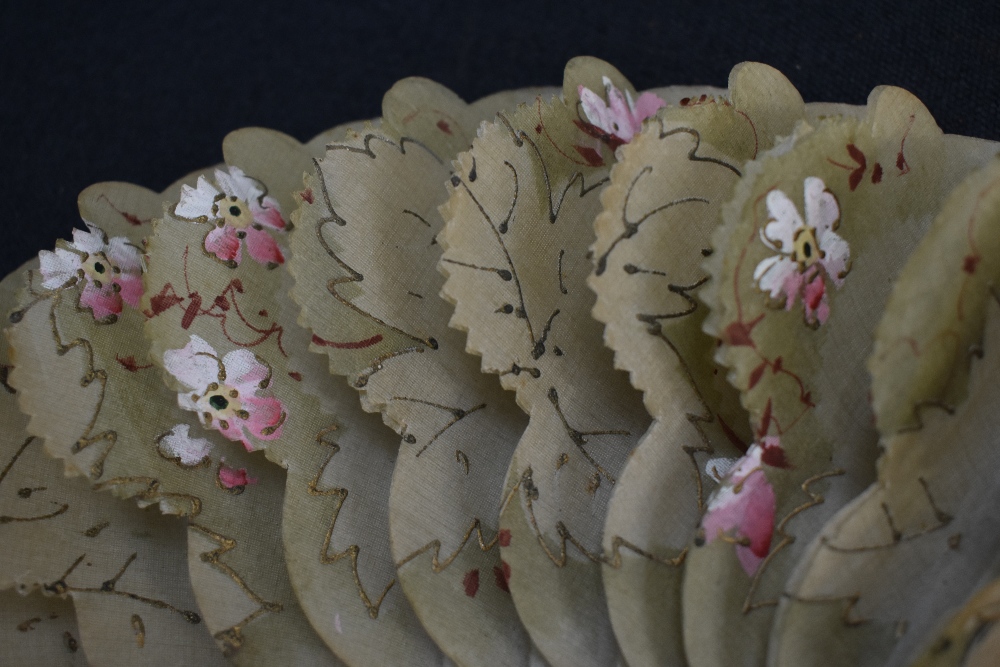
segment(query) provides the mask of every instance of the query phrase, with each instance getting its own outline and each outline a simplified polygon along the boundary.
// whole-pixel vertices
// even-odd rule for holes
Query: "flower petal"
[[[786,302],[786,309],[790,309],[794,304],[802,279],[797,262],[788,257],[783,255],[775,255],[761,261],[754,270],[754,278],[761,290],[768,292],[771,298],[776,299],[784,294]]]
[[[210,184],[204,176],[199,176],[197,183],[197,187],[193,188],[187,185],[183,185],[179,200],[174,210],[176,216],[190,220],[197,220],[201,218],[208,220],[218,218],[213,212],[216,197],[221,193]]]
[[[188,466],[193,466],[198,464],[210,455],[213,445],[208,440],[201,438],[192,438],[189,433],[189,426],[185,424],[178,424],[159,440],[159,449],[169,458],[178,458],[181,464]]]
[[[761,237],[762,241],[773,249],[790,253],[794,246],[794,237],[796,230],[804,226],[802,219],[798,212],[794,203],[780,190],[775,189],[768,193],[766,200],[766,204],[770,220],[763,230]]]
[[[42,285],[45,289],[54,289],[64,286],[70,279],[78,277],[77,271],[82,267],[81,259],[76,253],[57,247],[54,252],[44,250],[39,253],[40,269],[43,278]]]
[[[164,353],[164,368],[180,382],[194,391],[201,391],[209,384],[218,381],[219,366],[215,359],[207,355],[216,356],[215,350],[203,338],[193,334],[184,349],[168,350]]]
[[[253,353],[245,349],[237,349],[226,354],[222,360],[227,376],[226,383],[238,390],[241,395],[254,395],[263,388],[259,385],[270,375],[270,368],[258,361]]]
[[[257,479],[249,476],[245,468],[234,469],[228,466],[223,463],[220,467],[218,473],[219,480],[224,487],[229,489],[258,483]]]
[[[817,237],[828,230],[835,229],[840,217],[839,205],[835,196],[826,188],[825,183],[818,177],[807,177],[804,182],[804,194],[806,222],[817,231]]]
[[[625,97],[619,89],[613,85],[609,78],[603,77],[609,104],[609,116],[612,124],[611,133],[626,141],[630,141],[641,125],[633,116],[631,105],[627,102]]]
[[[143,292],[143,281],[139,275],[131,273],[124,273],[119,275],[113,282],[120,287],[119,296],[133,308],[138,308]]]
[[[824,279],[821,273],[817,272],[805,286],[803,293],[803,302],[805,309],[805,318],[808,323],[813,324],[817,322],[821,324],[825,323],[829,315],[829,308]]]
[[[242,423],[254,438],[267,441],[280,438],[282,431],[286,414],[281,401],[273,397],[241,396],[242,407],[250,414],[249,419]]]
[[[72,245],[79,250],[92,254],[101,252],[106,250],[105,235],[98,227],[86,222],[87,230],[73,229],[73,240]]]
[[[603,99],[598,95],[581,84],[578,88],[578,93],[580,97],[581,105],[588,122],[611,135],[614,131],[611,113]]]
[[[250,227],[246,229],[246,238],[247,250],[253,259],[262,264],[284,264],[284,257],[278,245],[268,232]]]
[[[121,271],[136,274],[140,273],[142,269],[141,256],[140,250],[129,242],[125,237],[115,237],[110,240],[106,250],[107,256]]]
[[[205,250],[224,261],[234,261],[238,265],[242,258],[241,242],[235,229],[227,225],[222,227],[217,227],[213,229],[206,235],[205,242]]]
[[[842,284],[847,273],[850,256],[850,251],[848,243],[833,231],[827,230],[821,234],[817,240],[820,250],[825,254],[819,261],[828,275],[838,287]]]
[[[278,202],[273,197],[264,197],[262,201],[252,200],[248,204],[254,219],[258,224],[278,230],[284,230],[287,224],[282,216]]]
[[[215,172],[216,182],[227,196],[234,196],[248,203],[257,201],[265,192],[255,179],[248,177],[239,167],[229,166],[227,171],[217,169]]]
[[[92,282],[88,280],[80,295],[80,304],[91,309],[95,320],[101,320],[111,315],[116,315],[122,312],[122,299],[113,289],[110,282],[99,288]]]
[[[666,107],[666,102],[655,94],[650,92],[643,92],[635,102],[634,109],[634,117],[640,122],[654,115],[661,108]]]

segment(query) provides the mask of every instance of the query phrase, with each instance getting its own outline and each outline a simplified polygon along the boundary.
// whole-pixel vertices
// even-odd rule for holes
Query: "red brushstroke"
[[[748,382],[748,389],[753,389],[758,383],[762,377],[768,365],[766,361],[762,361],[758,366],[751,371]]]
[[[508,547],[511,542],[511,531],[508,529],[501,529],[498,533],[497,539],[498,543],[501,547]]]
[[[498,588],[505,592],[510,592],[509,586],[509,582],[511,575],[511,569],[508,563],[502,560],[501,561],[501,565],[492,567],[495,577],[495,582]]]
[[[596,167],[604,165],[604,161],[599,152],[593,148],[577,145],[573,145],[573,149],[587,162],[588,166]]]
[[[449,136],[453,134],[452,130],[448,124],[445,120],[441,119],[436,124],[437,128]]]
[[[383,336],[379,334],[365,340],[350,342],[337,342],[326,340],[315,334],[312,337],[312,343],[318,346],[327,347],[331,347],[337,349],[363,349],[377,344],[383,340]]]
[[[116,355],[116,359],[120,365],[128,371],[134,373],[140,370],[144,370],[152,367],[153,364],[139,365],[133,355],[129,355],[123,358],[119,355]]]
[[[133,213],[125,211],[123,211],[115,206],[106,195],[102,194],[98,199],[98,201],[103,200],[129,224],[133,226],[139,226],[151,222],[151,219],[141,219]]]
[[[749,446],[726,422],[721,416],[717,414],[716,417],[724,434],[725,434],[727,438],[743,455],[748,451]]]
[[[307,188],[299,193],[301,197],[306,203],[310,204],[314,204],[314,198],[313,193],[311,188]]]
[[[479,571],[477,568],[469,571],[464,575],[463,582],[464,591],[467,596],[474,598],[478,592],[480,579]]]
[[[883,171],[880,163],[875,163],[872,174],[871,179],[872,184],[878,184],[882,181]]]
[[[974,274],[981,259],[980,255],[970,254],[964,258],[963,265],[963,271],[971,275]]]
[[[303,381],[302,380],[302,376],[301,373],[294,371],[293,372],[289,372],[288,375],[293,379],[299,382]]]

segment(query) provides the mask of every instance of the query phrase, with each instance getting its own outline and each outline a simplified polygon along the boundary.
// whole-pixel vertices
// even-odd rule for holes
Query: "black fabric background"
[[[470,100],[498,90],[538,84],[560,85],[564,62],[576,54],[590,54],[610,60],[640,88],[671,84],[709,84],[725,87],[729,68],[741,60],[760,60],[781,69],[809,101],[842,101],[861,104],[873,86],[889,83],[909,89],[924,101],[945,131],[1000,140],[1000,3],[777,2],[754,4],[707,0],[678,2],[470,3],[437,1],[360,3],[84,2],[56,4],[3,0],[0,13],[0,189],[3,198],[0,270],[5,274],[77,225],[76,195],[88,184],[121,179],[159,190],[190,171],[221,160],[220,142],[229,130],[251,125],[271,127],[305,140],[336,123],[379,115],[381,95],[400,77],[419,74],[438,80]]]

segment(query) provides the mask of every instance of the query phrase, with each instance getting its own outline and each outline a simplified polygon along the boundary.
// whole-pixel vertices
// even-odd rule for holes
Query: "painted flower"
[[[232,266],[241,263],[244,243],[249,254],[256,261],[272,268],[284,262],[283,254],[275,241],[264,228],[284,232],[288,226],[282,215],[277,200],[266,195],[266,190],[262,184],[247,176],[239,167],[229,167],[227,171],[216,169],[214,186],[203,176],[199,177],[196,187],[183,186],[179,201],[173,210],[176,216],[190,221],[214,223],[215,227],[205,237],[204,246],[206,251]]]
[[[642,121],[654,115],[656,111],[666,105],[665,101],[650,92],[642,93],[635,102],[628,91],[622,92],[605,76],[603,80],[608,101],[607,105],[598,94],[580,84],[578,91],[583,111],[589,123],[600,131],[603,138],[610,144],[612,149],[630,141],[641,128]]]
[[[736,544],[737,558],[746,573],[752,577],[769,552],[773,533],[776,504],[774,491],[765,473],[764,466],[788,468],[778,436],[766,436],[750,447],[745,455],[732,466],[708,504],[702,525],[707,544],[721,538]]]
[[[810,177],[804,180],[805,222],[800,215],[795,205],[784,192],[775,189],[768,193],[766,203],[769,219],[760,235],[761,241],[769,248],[779,253],[760,262],[754,272],[754,279],[759,288],[775,299],[784,298],[785,310],[790,310],[801,296],[805,311],[805,322],[811,326],[817,326],[825,322],[829,315],[826,280],[830,279],[839,289],[850,269],[850,250],[847,242],[835,233],[840,221],[840,212],[837,199],[820,178]]]
[[[230,440],[241,442],[248,451],[255,449],[250,439],[267,441],[279,438],[287,414],[280,400],[263,392],[271,385],[271,370],[250,351],[243,349],[232,351],[220,358],[214,349],[202,338],[194,335],[183,349],[165,351],[164,366],[188,390],[178,395],[178,404],[183,408],[196,412],[204,425],[219,431]]]
[[[188,424],[178,424],[157,440],[158,447],[161,454],[170,459],[175,460],[185,467],[197,466],[208,458],[213,448],[212,443],[204,438],[191,437]]]
[[[91,309],[96,321],[120,314],[123,309],[123,302],[137,309],[143,291],[141,251],[123,236],[109,239],[103,230],[87,222],[87,230],[73,229],[73,243],[59,242],[54,252],[42,250],[39,255],[43,287],[52,290],[83,282],[83,288],[80,294],[80,304]]]

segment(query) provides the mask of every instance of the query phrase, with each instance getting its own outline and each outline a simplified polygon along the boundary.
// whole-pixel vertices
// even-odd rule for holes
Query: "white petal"
[[[201,438],[192,438],[189,434],[189,426],[185,424],[178,424],[166,435],[161,438],[159,445],[162,451],[169,457],[178,457],[181,463],[189,466],[196,465],[209,455],[212,449],[212,445],[208,440]]]
[[[182,186],[180,198],[174,211],[177,216],[191,220],[195,220],[203,217],[211,219],[215,217],[212,211],[216,197],[221,193],[207,181],[204,176],[200,176],[197,183],[197,187],[193,188],[187,185]]]
[[[258,361],[253,353],[245,349],[237,349],[226,354],[223,360],[227,375],[227,383],[242,393],[255,393],[260,387],[260,383],[270,375],[269,369]]]
[[[124,237],[114,237],[109,241],[107,252],[108,258],[119,268],[126,273],[139,273],[141,270],[141,254],[138,248],[133,245]]]
[[[43,278],[42,285],[45,289],[56,289],[67,283],[71,278],[76,277],[78,271],[81,267],[81,258],[76,254],[61,248],[56,248],[54,252],[44,250],[39,253],[40,269]]]
[[[763,238],[773,244],[772,248],[782,250],[787,253],[792,251],[794,243],[794,235],[796,230],[804,226],[802,219],[797,210],[794,203],[780,190],[773,190],[767,194],[766,204],[770,220],[763,230]]]
[[[850,252],[848,243],[833,231],[827,230],[821,234],[817,240],[820,248],[825,255],[820,261],[827,273],[838,287],[842,284],[850,257]]]
[[[581,105],[588,122],[607,133],[613,132],[613,123],[610,117],[610,111],[602,98],[591,90],[580,85],[578,93],[580,97]]]
[[[717,457],[708,460],[705,465],[705,470],[708,476],[720,482],[730,469],[737,463],[738,459],[733,458]]]
[[[792,275],[798,272],[798,264],[787,256],[777,255],[762,260],[755,269],[754,278],[761,290],[768,292],[772,298],[777,298],[784,293],[787,279]],[[786,293],[785,297],[794,296]]]
[[[824,231],[835,229],[840,217],[839,205],[835,196],[826,187],[821,179],[814,177],[805,178],[804,189],[805,211],[807,224],[817,230],[817,237]]]
[[[249,177],[238,167],[231,166],[228,173],[222,170],[216,170],[215,174],[217,183],[227,196],[234,196],[246,202],[255,201],[263,195],[263,190],[255,180]]]
[[[73,240],[72,245],[79,250],[92,254],[101,252],[106,249],[105,236],[103,232],[98,228],[90,223],[86,223],[88,229],[86,231],[78,229],[73,229]]]
[[[201,391],[209,384],[218,381],[219,366],[216,360],[206,354],[215,356],[215,351],[209,344],[197,335],[192,335],[190,341],[184,348],[177,350],[167,350],[164,354],[164,366],[175,378],[192,390]]]

